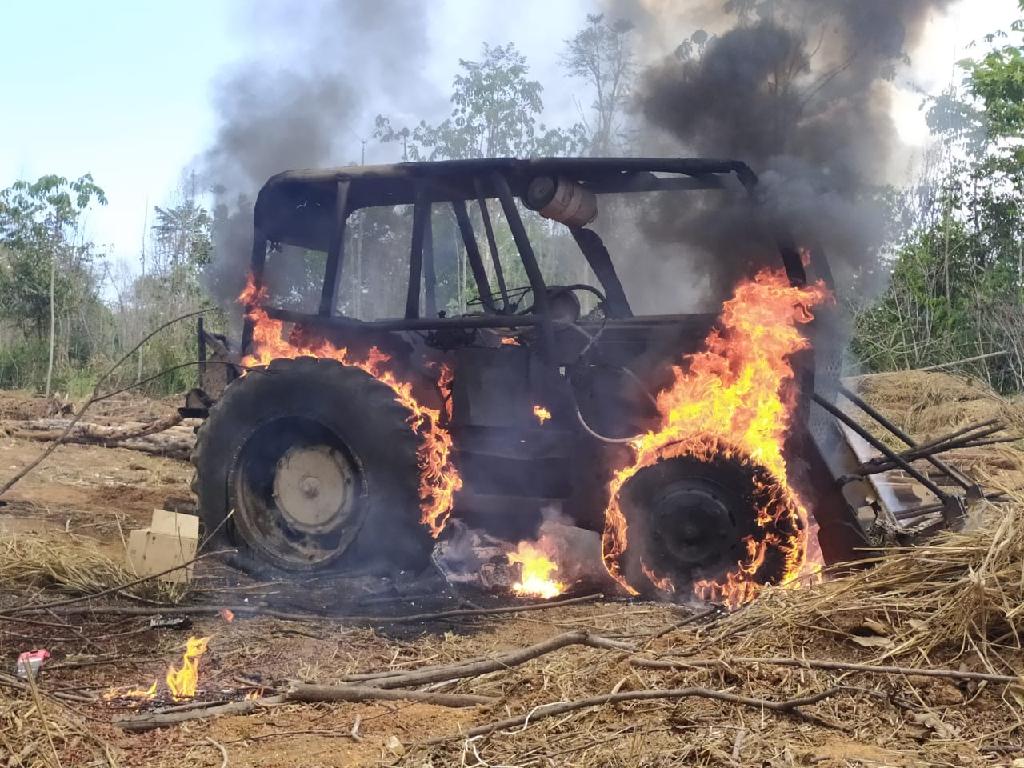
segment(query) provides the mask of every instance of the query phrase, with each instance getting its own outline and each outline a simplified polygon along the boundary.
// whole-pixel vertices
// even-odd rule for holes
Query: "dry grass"
[[[627,654],[579,649],[538,659],[517,670],[459,684],[454,690],[503,697],[505,704],[478,715],[470,726],[530,711],[545,704],[632,689],[702,686],[775,701],[846,686],[847,690],[807,710],[803,716],[766,713],[728,704],[692,699],[607,706],[541,721],[515,730],[412,751],[402,765],[505,765],[510,766],[815,765],[1009,765],[1001,760],[1019,744],[1024,728],[1024,687],[970,684],[908,675],[868,675],[734,662],[737,657],[833,658],[856,662],[895,663],[912,668],[951,667],[1017,676],[1024,667],[1019,634],[1024,625],[1024,496],[1016,496],[1012,504],[989,508],[969,532],[942,534],[924,547],[887,553],[868,568],[804,589],[769,589],[753,605],[699,631],[682,630],[652,641],[644,655],[677,660],[717,660],[706,667],[666,671],[632,668]],[[629,621],[630,610],[622,609],[616,634],[635,638],[644,646],[644,631]]]
[[[0,543],[0,583],[8,590],[15,587],[23,595],[39,591],[59,592],[67,595],[82,596],[122,587],[118,594],[162,602],[179,602],[186,594],[187,586],[151,580],[129,587],[140,578],[121,563],[98,550],[96,542],[88,538],[67,534],[34,534],[8,534]]]
[[[8,768],[55,768],[59,766],[106,765],[117,766],[116,756],[112,747],[96,734],[92,728],[68,706],[50,698],[45,698],[37,691],[14,688],[0,680],[0,764]]]
[[[980,382],[969,378],[934,372],[904,371],[863,376],[854,380],[854,386],[862,396],[900,427],[921,440],[932,439],[978,422],[998,418],[1024,432],[1024,405],[1004,398]]]
[[[715,641],[739,638],[742,646],[758,645],[762,637],[780,633],[809,642],[809,635],[848,633],[855,622],[858,628],[874,626],[875,644],[882,658],[896,658],[914,664],[926,663],[934,651],[956,659],[967,656],[983,661],[990,670],[1014,674],[1018,671],[1002,657],[1007,652],[1019,654],[1024,623],[1024,494],[1014,491],[1011,502],[988,506],[978,511],[965,532],[942,532],[924,545],[882,553],[865,568],[806,590],[769,589],[757,602],[723,622]]]

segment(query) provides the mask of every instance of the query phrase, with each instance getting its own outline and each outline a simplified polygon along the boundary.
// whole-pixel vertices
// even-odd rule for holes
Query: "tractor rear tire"
[[[420,571],[428,565],[433,541],[419,521],[419,476],[417,454],[419,439],[408,425],[409,412],[395,401],[394,391],[365,372],[327,359],[277,359],[264,368],[254,369],[228,387],[200,429],[192,459],[196,472],[193,485],[210,550],[226,548],[237,550],[227,558],[231,565],[261,577],[325,571],[384,574],[404,570]]]

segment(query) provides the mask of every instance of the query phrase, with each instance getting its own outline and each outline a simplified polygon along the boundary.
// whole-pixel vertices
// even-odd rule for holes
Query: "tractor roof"
[[[745,163],[733,160],[678,158],[551,158],[529,159],[499,158],[400,163],[391,165],[355,166],[318,170],[298,170],[282,172],[270,178],[258,194],[254,215],[255,226],[268,240],[317,247],[327,242],[334,218],[339,185],[348,183],[347,211],[368,207],[413,204],[420,193],[433,203],[496,196],[490,180],[496,172],[504,176],[515,196],[522,197],[529,182],[538,175],[562,176],[583,184],[597,194],[667,190],[723,188],[726,177],[733,174],[749,192],[757,184],[757,177]]]

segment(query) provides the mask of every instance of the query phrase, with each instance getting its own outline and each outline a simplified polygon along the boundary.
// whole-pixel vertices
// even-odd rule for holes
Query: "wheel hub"
[[[356,497],[356,471],[346,456],[330,446],[296,446],[286,451],[276,463],[273,484],[273,495],[278,507],[291,527],[310,533],[324,533],[338,528],[351,517]]]

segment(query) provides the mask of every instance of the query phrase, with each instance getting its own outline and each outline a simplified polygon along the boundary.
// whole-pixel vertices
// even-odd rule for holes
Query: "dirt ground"
[[[635,667],[624,650],[571,646],[511,669],[439,687],[447,692],[493,696],[495,702],[466,710],[399,701],[266,706],[248,714],[189,722],[142,733],[127,733],[112,722],[140,710],[127,702],[68,702],[51,694],[98,696],[113,686],[147,687],[178,662],[188,636],[210,637],[200,668],[200,701],[236,700],[254,689],[267,693],[286,680],[331,684],[352,673],[413,668],[494,655],[579,629],[631,644],[644,656],[713,658],[736,655],[873,661],[887,634],[858,614],[821,621],[826,631],[807,632],[800,624],[751,642],[751,632],[729,638],[705,620],[677,626],[699,609],[608,598],[543,610],[398,624],[340,619],[293,621],[263,616],[195,615],[190,629],[149,629],[150,615],[175,613],[134,599],[139,615],[91,614],[86,605],[0,621],[0,716],[5,703],[19,716],[0,721],[0,765],[241,766],[500,765],[743,766],[1023,766],[1022,687],[900,675],[877,678],[764,664],[723,664],[661,670]],[[75,542],[121,561],[128,530],[146,525],[154,508],[188,502],[188,464],[121,449],[65,445],[7,495],[0,509],[0,542],[36,535]],[[460,593],[417,596],[405,585],[380,585],[378,604],[352,596],[349,585],[261,584],[225,572],[222,566],[201,562],[190,601],[294,607],[313,589],[320,604],[354,605],[357,613],[384,611],[398,615],[480,603],[485,598]],[[799,711],[784,712],[699,698],[629,702],[580,710],[476,739],[458,738],[459,730],[531,711],[543,704],[608,693],[695,686],[776,701],[841,686],[843,690]],[[18,652],[42,646],[53,654],[38,684],[45,695],[37,701],[9,682]],[[42,445],[0,434],[0,480],[37,455]],[[0,393],[0,421],[46,416],[47,405],[20,393]],[[165,414],[168,404],[128,398],[114,403],[99,415],[114,422],[124,414],[138,421]],[[985,672],[993,668],[968,650],[941,648],[926,663]],[[0,588],[0,614],[21,604],[62,598],[58,590]],[[1024,654],[1005,649],[1002,670],[1024,670]],[[21,746],[33,723],[44,723],[35,749]],[[450,734],[456,737],[444,745],[426,746],[425,741]]]

